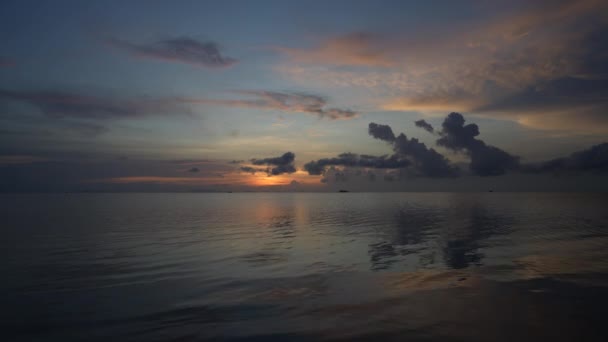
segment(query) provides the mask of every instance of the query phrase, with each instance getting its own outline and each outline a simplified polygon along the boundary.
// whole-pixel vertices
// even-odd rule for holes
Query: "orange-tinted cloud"
[[[384,43],[382,37],[373,35],[369,33],[358,32],[342,36],[329,38],[317,46],[311,49],[307,49],[280,47],[275,49],[280,52],[285,54],[295,62],[300,63],[320,63],[336,65],[380,66],[381,67],[387,67],[393,65],[393,63],[383,47]]]
[[[534,127],[544,120],[543,129],[569,129],[598,131],[598,125],[608,132],[608,126],[600,113],[608,111],[608,104],[604,95],[608,89],[608,69],[605,62],[608,50],[608,2],[595,0],[544,2],[527,6],[503,16],[485,18],[463,25],[458,23],[439,29],[441,34],[422,30],[415,32],[393,32],[388,35],[365,35],[359,39],[352,39],[328,38],[317,47],[292,51],[289,61],[276,69],[291,79],[309,86],[359,88],[372,92],[373,96],[364,104],[384,110],[434,112],[462,111],[510,120]],[[331,67],[336,64],[363,65],[360,51],[382,51],[371,55],[381,60],[389,60],[387,69],[357,70]],[[299,63],[298,56],[304,61],[317,64],[312,66]],[[375,58],[365,64],[373,67]],[[570,120],[576,126],[567,126]],[[570,111],[571,120],[565,119]]]

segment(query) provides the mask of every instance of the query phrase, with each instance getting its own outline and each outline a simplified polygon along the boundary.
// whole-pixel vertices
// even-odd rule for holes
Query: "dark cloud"
[[[283,156],[278,157],[261,159],[251,159],[251,162],[255,165],[286,165],[291,164],[294,162],[295,158],[295,154],[292,152],[287,152],[282,155]]]
[[[377,168],[381,169],[392,168],[400,168],[409,166],[411,162],[407,159],[395,154],[390,156],[385,155],[383,156],[358,155],[353,153],[344,153],[332,158],[325,158],[310,162],[304,165],[304,169],[311,175],[320,175],[325,173],[326,167],[331,166],[361,167],[366,168]]]
[[[417,171],[419,175],[430,177],[452,177],[458,175],[458,169],[450,164],[448,160],[442,155],[431,148],[427,148],[425,144],[420,142],[416,138],[409,139],[402,133],[396,137],[391,127],[387,125],[383,125],[374,123],[370,123],[368,127],[368,133],[374,138],[385,141],[391,145],[395,154],[388,156],[380,156],[380,157],[364,155],[359,155],[351,153],[344,153],[335,158],[328,158],[312,161],[304,165],[304,169],[311,175],[315,175],[324,174],[326,166],[366,167],[364,168],[390,169],[399,169],[411,166]]]
[[[274,175],[278,175],[282,174],[287,173],[289,174],[294,173],[297,171],[294,165],[290,164],[291,165],[281,165],[274,167],[270,168],[270,170],[269,174]]]
[[[195,167],[194,167],[190,169],[189,168],[188,172],[195,173],[199,172],[200,171],[199,168]]]
[[[543,162],[537,165],[526,165],[522,167],[523,172],[536,173],[544,173],[551,172],[555,173],[562,172],[578,172],[591,171],[603,173],[608,171],[608,143],[604,143],[593,146],[588,149],[576,152],[567,157],[558,158]]]
[[[340,185],[341,190],[345,186],[357,188],[357,191],[377,190],[376,186],[382,187],[382,184],[377,184],[375,180],[379,179],[387,182],[401,179],[402,175],[404,169],[364,170],[357,168],[346,167],[338,168],[334,166],[330,166],[325,171],[321,180],[321,182],[331,185],[338,183],[349,183]]]
[[[58,118],[67,117],[93,119],[132,118],[136,118],[167,113],[174,113],[191,114],[190,109],[184,106],[176,99],[136,98],[101,97],[76,93],[55,91],[17,91],[0,89],[0,100],[22,102],[35,106],[44,114],[49,117]]]
[[[270,158],[258,159],[251,159],[252,164],[257,165],[266,165],[271,166],[265,171],[270,175],[278,175],[286,173],[293,173],[297,171],[294,165],[295,158],[295,154],[292,152],[285,152],[282,156]],[[240,169],[243,170],[243,168]]]
[[[395,140],[395,136],[390,126],[373,123],[370,123],[368,129],[368,133],[375,138],[381,140],[389,142],[393,142]]]
[[[354,111],[350,110],[341,109],[335,108],[327,108],[329,109],[324,109],[316,113],[322,118],[327,118],[332,120],[343,119],[348,119],[353,118],[358,116],[358,113]]]
[[[465,152],[471,157],[471,162],[469,166],[472,172],[480,176],[495,176],[504,174],[508,170],[513,170],[518,168],[519,164],[519,158],[508,153],[496,147],[485,144],[483,141],[476,138],[479,134],[479,127],[475,124],[469,124],[465,125],[465,119],[461,114],[453,112],[447,116],[442,124],[442,130],[438,132],[441,137],[437,140],[437,144],[452,150]]]
[[[352,181],[352,178],[355,177],[349,168],[345,168],[341,169],[334,167],[336,166],[331,166],[326,170],[324,171],[323,176],[321,180],[322,183],[328,183],[326,184],[335,183],[342,183]]]
[[[321,96],[317,95],[301,93],[291,93],[268,91],[248,90],[246,91],[237,91],[238,94],[254,97],[253,99],[213,99],[183,98],[182,101],[191,103],[250,108],[277,110],[291,112],[296,112],[312,114],[321,118],[326,118],[331,120],[344,119],[350,119],[358,116],[357,112],[347,109],[327,108],[327,99]]]
[[[597,74],[589,78],[584,75],[577,77],[563,77],[540,82],[507,96],[486,105],[474,109],[477,111],[516,111],[523,112],[546,110],[562,110],[565,108],[572,108],[583,107],[592,105],[599,106],[605,110],[608,108],[608,99],[605,95],[608,91],[608,74]]]
[[[428,132],[433,133],[434,133],[434,129],[432,125],[429,123],[428,123],[423,119],[415,121],[415,125],[418,127],[422,128]]]
[[[149,44],[137,44],[114,38],[106,40],[106,43],[113,47],[124,50],[136,56],[174,62],[184,63],[211,68],[217,68],[228,67],[238,63],[236,59],[222,55],[220,48],[216,43],[208,41],[202,42],[189,37],[178,37],[176,38],[168,39]]]
[[[239,168],[240,171],[249,173],[254,174],[257,172],[268,172],[268,169],[264,168],[256,168],[247,166],[243,166]]]
[[[244,163],[244,160],[233,160],[228,162],[230,164],[239,164]]]
[[[425,144],[420,142],[415,138],[409,139],[402,133],[396,137],[390,127],[386,125],[381,125],[374,123],[369,123],[368,133],[375,138],[385,141],[392,145],[393,149],[397,155],[411,157],[414,163],[415,168],[424,176],[433,177],[447,177],[456,176],[458,172],[457,168],[451,165],[445,157],[431,148],[427,148]]]

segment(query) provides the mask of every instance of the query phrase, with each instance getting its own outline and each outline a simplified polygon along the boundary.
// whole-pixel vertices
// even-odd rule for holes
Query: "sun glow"
[[[250,175],[250,180],[249,184],[253,186],[266,186],[283,185],[287,185],[292,181],[286,177],[280,176],[269,176],[265,174],[256,174],[251,176]]]
[[[320,184],[320,176],[312,176],[304,171],[298,171],[292,174],[270,175],[264,172],[252,173],[238,172],[231,172],[220,175],[204,175],[187,177],[183,176],[129,176],[99,179],[92,179],[85,182],[90,183],[129,184],[162,184],[166,185],[170,184],[184,186],[220,186],[254,188],[271,188],[275,187],[295,190],[298,185],[317,186]]]
[[[302,184],[311,185],[316,185],[320,183],[319,177],[311,176],[305,171],[298,171],[291,174],[271,175],[261,172],[257,172],[254,174],[249,174],[245,176],[247,185],[254,187],[283,186],[286,186]]]

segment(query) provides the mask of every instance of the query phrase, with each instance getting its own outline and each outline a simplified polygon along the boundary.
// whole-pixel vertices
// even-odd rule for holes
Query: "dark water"
[[[453,194],[447,193],[235,194],[93,194],[71,195],[0,195],[1,233],[0,285],[1,341],[185,341],[208,340],[300,340],[575,341],[608,341],[608,194]]]

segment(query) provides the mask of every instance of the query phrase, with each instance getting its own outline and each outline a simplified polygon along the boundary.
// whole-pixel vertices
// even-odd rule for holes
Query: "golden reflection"
[[[453,287],[478,287],[481,279],[476,273],[452,270],[445,271],[435,270],[419,270],[419,271],[394,274],[387,276],[385,280],[385,285],[387,290],[400,291],[422,291]]]

